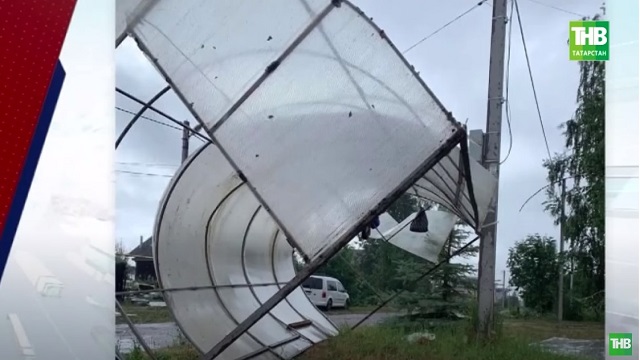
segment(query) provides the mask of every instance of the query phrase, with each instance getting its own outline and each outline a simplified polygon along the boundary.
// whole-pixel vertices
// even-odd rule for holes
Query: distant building
[[[135,263],[135,279],[144,282],[156,282],[156,277],[155,268],[153,259],[152,238],[150,237],[143,242],[141,237],[140,245],[135,248],[128,254]]]

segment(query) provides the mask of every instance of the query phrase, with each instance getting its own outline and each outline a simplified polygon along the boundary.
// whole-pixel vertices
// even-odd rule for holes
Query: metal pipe
[[[117,139],[115,145],[116,150],[119,145],[124,138],[135,123],[151,105],[155,102],[167,92],[171,89],[170,86],[167,86],[160,91],[152,98],[146,103],[143,106],[129,122],[125,127]]]

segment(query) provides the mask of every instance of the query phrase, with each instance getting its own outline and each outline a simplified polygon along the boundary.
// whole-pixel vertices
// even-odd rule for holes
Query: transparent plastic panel
[[[155,0],[156,4],[139,19],[132,28],[133,33],[144,45],[145,49],[172,81],[176,91],[182,94],[186,101],[208,126],[212,126],[284,50],[324,7],[331,3],[327,0],[322,1],[276,0],[265,1],[239,0],[218,0],[212,1],[190,0]]]
[[[115,35],[116,39],[122,37],[126,31],[128,24],[133,24],[136,20],[154,1],[152,0],[116,0],[116,31]]]
[[[207,225],[209,229],[208,233],[209,265],[216,284],[220,286],[247,285],[245,270],[247,265],[244,260],[243,253],[268,258],[268,253],[256,253],[256,249],[246,247],[246,236],[252,225],[252,220],[260,205],[247,186],[243,186],[225,201]],[[218,292],[225,308],[237,323],[244,321],[261,305],[253,295],[251,287],[246,286],[240,287],[227,287],[219,288]],[[261,318],[248,332],[264,346],[286,340],[296,334],[289,331],[270,314]],[[264,272],[271,272],[270,266],[260,269]]]
[[[345,3],[328,14],[319,27],[312,31],[272,74],[215,133],[217,139],[299,245],[303,253],[313,259],[332,243],[338,240],[436,151],[456,130],[443,109],[393,49],[389,43],[369,21]]]
[[[433,210],[428,210],[426,213],[429,223],[429,231],[426,233],[417,233],[411,232],[408,225],[415,217],[417,213],[414,213],[398,224],[384,231],[381,229],[383,236],[392,244],[402,249],[426,260],[434,263],[438,263],[438,257],[449,235],[453,229],[457,220],[456,216],[448,212]],[[372,232],[371,238],[383,238],[376,232]]]
[[[247,232],[245,242],[244,261],[246,274],[251,284],[275,284],[268,286],[255,286],[251,288],[254,296],[261,305],[265,302],[279,290],[279,286],[276,283],[274,259],[271,255],[273,251],[277,234],[279,230],[270,215],[261,208],[255,215]],[[299,322],[307,319],[297,313],[295,309],[286,301],[282,301],[269,312],[286,325]],[[298,330],[303,336],[309,339],[313,343],[318,343],[327,337],[319,335],[311,328],[303,328]],[[284,279],[285,282],[292,279]],[[282,259],[286,261],[293,259]]]
[[[398,225],[398,222],[387,212],[380,214],[379,216],[380,224],[377,229],[377,231],[372,231],[371,236],[376,236],[378,235],[378,231],[383,234],[388,231],[392,229]]]
[[[300,314],[305,318],[312,321],[317,332],[319,332],[317,336],[321,336],[320,334],[324,334],[329,336],[338,335],[337,327],[319,310],[311,303],[301,287],[297,288],[285,298],[296,310]],[[276,239],[273,253],[275,272],[278,282],[285,282],[294,277],[296,273],[293,264],[293,251],[282,232],[280,232]]]
[[[154,234],[154,259],[160,284],[164,288],[209,287],[213,285],[207,269],[207,259],[204,251],[206,232],[206,221],[217,205],[233,189],[241,183],[214,146],[206,146],[192,157],[171,183],[160,206]],[[165,299],[184,335],[202,352],[207,351],[237,325],[226,313],[214,288],[204,288],[193,291],[171,291],[165,293]],[[234,359],[261,348],[259,344],[244,334],[222,354],[222,359]],[[214,167],[216,171],[207,170]]]
[[[466,223],[477,228],[475,219],[467,182],[465,176],[459,183],[460,169],[460,150],[457,146],[446,157],[441,160],[414,185],[411,192],[421,198],[441,204],[454,213]],[[496,178],[486,169],[473,159],[469,159],[470,164],[472,185],[477,206],[480,225],[484,222],[495,194],[497,183]],[[459,200],[456,204],[456,194],[459,194]]]
[[[230,331],[279,289],[275,279],[282,283],[289,281],[295,274],[293,267],[293,250],[280,233],[275,222],[266,211],[256,211],[260,206],[248,187],[242,184],[215,146],[205,145],[189,158],[173,179],[160,205],[154,237],[154,255],[160,283],[165,288],[219,286],[189,291],[168,291],[164,297],[184,335],[202,352],[208,351]],[[291,356],[337,333],[337,329],[310,302],[301,289],[296,289],[287,300],[282,302],[223,353],[220,359],[234,359],[259,350],[265,345],[273,344],[292,337],[295,333],[285,330],[285,324],[310,319],[320,325],[299,329],[300,333],[310,341],[300,340],[279,346],[279,350]],[[224,285],[247,285],[247,277],[250,284],[274,283],[270,286],[238,287],[224,287]],[[277,359],[271,352],[264,352],[256,358]]]

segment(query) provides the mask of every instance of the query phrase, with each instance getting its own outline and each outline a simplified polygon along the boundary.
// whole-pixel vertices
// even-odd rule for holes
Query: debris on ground
[[[425,344],[435,340],[436,339],[436,335],[432,333],[428,332],[416,332],[418,333],[413,333],[407,336],[407,341],[411,343]]]

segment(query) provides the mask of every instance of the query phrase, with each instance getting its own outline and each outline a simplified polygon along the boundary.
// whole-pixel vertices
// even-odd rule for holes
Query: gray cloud
[[[558,230],[540,204],[545,198],[539,195],[519,213],[520,206],[531,194],[546,184],[546,174],[541,165],[547,154],[536,110],[518,27],[514,23],[511,62],[510,95],[513,147],[510,157],[501,169],[497,258],[496,271],[498,279],[504,269],[509,247],[528,234],[536,232],[558,237]],[[406,54],[407,59],[415,66],[427,84],[459,121],[468,120],[469,129],[484,129],[485,123],[492,8],[486,3]],[[117,151],[117,204],[116,235],[129,249],[136,245],[140,235],[147,236],[151,233],[157,205],[168,182],[168,177],[129,174],[122,171],[170,175],[178,168],[181,152],[180,131],[140,119]],[[527,0],[519,2],[527,45],[543,119],[552,153],[562,151],[563,139],[557,126],[571,117],[575,109],[575,97],[578,81],[578,65],[568,60],[568,22],[577,17]],[[362,8],[388,35],[402,51],[472,6],[476,1],[461,0],[437,3],[413,0],[389,1],[357,1]],[[166,85],[132,41],[126,41],[116,52],[117,86],[147,101]],[[180,120],[195,122],[175,94],[169,92],[154,105]],[[598,0],[565,0],[560,6],[573,12],[590,15],[597,12],[601,4]],[[116,106],[136,112],[141,106],[117,94]],[[118,111],[116,121],[118,134],[133,115]],[[506,157],[509,141],[505,118],[502,142],[502,155]],[[144,115],[166,122],[163,118],[149,111]],[[191,151],[202,142],[191,140]]]

